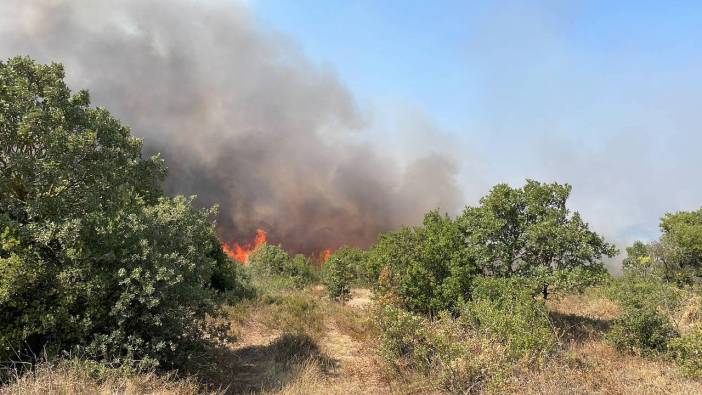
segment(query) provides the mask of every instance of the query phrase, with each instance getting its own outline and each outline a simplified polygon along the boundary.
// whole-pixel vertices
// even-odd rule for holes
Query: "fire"
[[[329,258],[332,253],[332,250],[330,249],[324,249],[320,254],[321,264],[323,265]]]
[[[267,235],[265,231],[260,228],[256,230],[256,235],[254,241],[241,245],[237,242],[233,242],[229,246],[225,241],[221,244],[223,252],[225,252],[229,257],[246,265],[248,265],[248,261],[250,254],[257,250],[262,244],[266,243],[267,239]]]

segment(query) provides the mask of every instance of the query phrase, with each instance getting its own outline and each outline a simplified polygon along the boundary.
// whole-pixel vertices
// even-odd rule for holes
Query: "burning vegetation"
[[[227,242],[221,242],[222,249],[230,258],[239,262],[246,266],[249,262],[249,256],[262,245],[267,242],[267,232],[259,227],[256,231],[256,235],[253,241],[243,244],[239,244],[238,242],[232,241],[228,244]]]
[[[221,247],[224,253],[229,257],[245,266],[249,266],[249,257],[255,252],[264,244],[268,242],[268,236],[266,231],[259,227],[253,240],[242,244],[233,240],[228,243],[224,240],[221,244]],[[330,248],[325,248],[318,253],[318,259],[319,265],[322,266],[329,258],[334,251]]]

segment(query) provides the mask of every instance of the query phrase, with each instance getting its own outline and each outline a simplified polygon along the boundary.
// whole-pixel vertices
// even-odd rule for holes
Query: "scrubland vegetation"
[[[192,198],[165,196],[159,187],[167,169],[159,157],[142,158],[141,142],[104,109],[90,107],[87,92],[69,93],[60,65],[40,65],[26,58],[16,58],[0,64],[0,394],[65,393],[252,393],[317,394],[389,393],[702,393],[702,210],[663,215],[660,240],[627,248],[623,276],[615,279],[606,272],[602,259],[614,257],[618,251],[566,205],[571,186],[528,180],[522,188],[497,185],[477,204],[454,218],[430,210],[421,225],[385,233],[367,250],[345,247],[334,251],[320,270],[303,255],[289,256],[282,246],[264,244],[251,254],[248,268],[233,262],[222,252],[214,228],[215,209],[195,209]]]

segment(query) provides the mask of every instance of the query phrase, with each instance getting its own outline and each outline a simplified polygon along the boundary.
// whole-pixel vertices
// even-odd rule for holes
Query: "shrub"
[[[369,275],[378,281],[377,288],[381,296],[390,295],[398,299],[402,306],[413,312],[429,314],[444,310],[456,311],[458,303],[469,298],[471,281],[477,270],[471,259],[463,255],[463,237],[455,221],[434,211],[426,214],[422,226],[411,228],[404,228],[399,231],[383,234],[369,252],[368,261]]]
[[[648,355],[659,353],[667,351],[669,341],[677,335],[677,333],[668,317],[661,313],[650,307],[644,307],[636,309],[626,309],[623,313],[614,323],[607,336],[610,341],[620,350],[625,350],[639,354]]]
[[[702,378],[702,328],[696,328],[696,329],[677,338],[673,339],[669,342],[669,349],[676,362],[680,365],[685,373],[689,376],[697,378]]]
[[[481,336],[458,320],[445,313],[440,314],[438,319],[432,321],[424,317],[415,315],[397,307],[385,306],[379,313],[377,320],[382,331],[379,353],[384,360],[398,371],[409,369],[420,373],[428,378],[431,385],[441,390],[451,393],[473,393],[479,391],[488,384],[498,381],[509,372],[509,354],[502,344]]]
[[[360,250],[348,247],[342,247],[333,253],[326,261],[322,269],[322,277],[328,293],[332,299],[346,300],[350,294],[350,290],[352,285],[359,282],[359,269],[363,267],[365,261],[364,253]]]
[[[481,393],[485,387],[496,386],[504,380],[516,366],[511,359],[509,351],[503,344],[469,329],[459,319],[455,319],[445,313],[440,315],[439,319],[432,322],[430,336],[434,351],[430,371],[434,385],[449,393],[463,394],[472,393]]]
[[[627,249],[627,257],[623,262],[625,273],[643,276],[651,276],[660,277],[678,284],[700,284],[702,276],[702,208],[695,211],[670,213],[666,213],[661,219],[660,226],[662,233],[660,239],[647,244],[637,241]]]
[[[459,304],[470,299],[472,279],[479,275],[499,278],[516,276],[540,278],[541,294],[547,299],[552,285],[581,288],[602,278],[606,272],[601,258],[616,256],[616,248],[590,229],[579,213],[570,211],[565,204],[571,191],[570,185],[549,184],[528,180],[524,188],[512,188],[505,184],[496,185],[477,207],[467,207],[456,220],[432,210],[424,216],[423,225],[381,235],[369,253],[368,266],[369,277],[378,280],[383,273],[383,284],[378,284],[379,293],[393,295],[409,311],[432,314],[445,309],[457,314]]]
[[[389,364],[396,364],[401,357],[413,368],[418,368],[427,371],[431,349],[427,326],[428,320],[397,307],[386,305],[381,312],[378,321],[382,332],[379,353]]]
[[[104,109],[90,108],[88,94],[84,90],[73,95],[63,81],[63,69],[59,64],[39,65],[27,58],[16,58],[0,64],[0,159],[0,329],[0,360],[5,360],[15,350],[39,353],[44,346],[49,352],[74,351],[118,363],[138,361],[142,364],[167,366],[182,365],[209,344],[226,340],[225,327],[214,320],[220,313],[219,303],[224,292],[245,283],[234,272],[225,274],[228,262],[221,253],[211,222],[215,210],[195,210],[191,199],[163,197],[160,186],[166,168],[158,157],[141,158],[142,143]]]
[[[249,262],[252,272],[270,286],[281,288],[301,288],[313,281],[316,277],[307,259],[302,255],[296,255],[292,260],[281,246],[264,243],[255,251],[249,256]]]
[[[646,309],[659,311],[664,314],[670,317],[677,315],[680,309],[684,307],[684,301],[691,296],[687,291],[665,281],[661,278],[648,276],[644,277],[634,274],[630,274],[621,279],[611,281],[604,291],[606,295],[615,301],[621,306],[623,310],[631,310]]]
[[[683,302],[691,296],[689,292],[666,282],[660,277],[628,272],[623,279],[612,281],[609,286],[605,289],[605,293],[620,305],[623,311],[620,317],[615,320],[607,337],[617,348],[640,354],[649,355],[661,353],[666,351],[670,340],[677,335],[676,325],[673,320],[677,318],[683,318],[686,306]]]
[[[306,285],[309,284],[315,280],[316,276],[308,259],[303,254],[297,254],[293,259],[288,262],[285,270],[288,275],[292,277],[294,283],[297,288],[302,288]]]
[[[323,320],[322,313],[319,307],[309,295],[304,295],[299,292],[293,292],[293,293],[268,297],[264,302],[268,302],[270,306],[267,318],[267,325],[272,329],[279,330],[285,333],[296,335],[304,335],[314,337],[320,334],[322,330]]]
[[[251,281],[250,273],[245,266],[228,258],[221,249],[215,249],[210,253],[217,263],[214,269],[211,282],[213,288],[224,293],[225,297],[229,304],[234,304],[244,299],[250,299],[256,297],[256,290]]]
[[[465,305],[462,319],[482,333],[506,346],[512,357],[517,358],[526,357],[531,360],[537,359],[541,360],[551,352],[556,344],[556,338],[549,319],[547,310],[543,301],[534,299],[533,294],[538,281],[519,278],[481,278],[475,280],[472,300]]]
[[[249,257],[249,265],[254,274],[261,276],[280,276],[286,274],[290,257],[281,246],[272,244],[264,243],[255,250]]]
[[[667,269],[679,271],[673,276],[681,282],[690,281],[694,281],[699,284],[702,273],[702,208],[695,211],[670,213],[665,214],[661,219],[660,227],[663,233],[660,243],[672,246],[667,255]]]

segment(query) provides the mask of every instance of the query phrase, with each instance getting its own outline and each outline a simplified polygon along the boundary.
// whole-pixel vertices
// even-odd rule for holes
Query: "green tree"
[[[661,221],[660,227],[663,233],[660,243],[669,246],[666,250],[665,261],[668,276],[686,279],[699,278],[702,270],[702,208],[696,211],[671,213],[665,214]]]
[[[219,315],[220,292],[239,281],[225,269],[229,263],[220,250],[212,225],[213,210],[194,210],[189,199],[162,197],[160,183],[165,175],[165,166],[158,157],[141,158],[142,143],[104,109],[90,107],[86,90],[72,95],[64,81],[64,71],[60,64],[42,65],[20,56],[0,63],[0,229],[0,361],[16,350],[30,349],[35,352],[46,346],[51,350],[83,348],[97,357],[119,362],[133,360],[166,365],[182,363],[204,344],[203,338],[224,340],[222,329],[205,318]]]
[[[538,276],[543,278],[542,289],[544,297],[548,297],[548,287],[557,272],[579,268],[581,273],[587,273],[586,268],[599,275],[603,272],[602,256],[613,257],[617,252],[614,246],[608,243],[599,235],[589,230],[588,224],[583,221],[578,212],[571,212],[565,205],[572,189],[569,185],[549,184],[528,180],[524,188],[513,188],[505,184],[496,185],[487,196],[483,197],[478,207],[467,207],[458,220],[466,242],[467,253],[476,261],[484,275],[496,277],[525,276]]]
[[[641,276],[647,276],[651,275],[681,284],[689,283],[699,279],[702,275],[702,209],[695,211],[687,212],[667,213],[661,219],[660,228],[662,232],[660,239],[647,244],[637,241],[631,247],[627,248],[627,258],[623,260],[624,273]]]
[[[649,246],[640,241],[635,241],[632,246],[626,248],[627,257],[623,260],[622,265],[625,273],[645,273],[649,271],[652,265],[652,261],[649,250]]]

